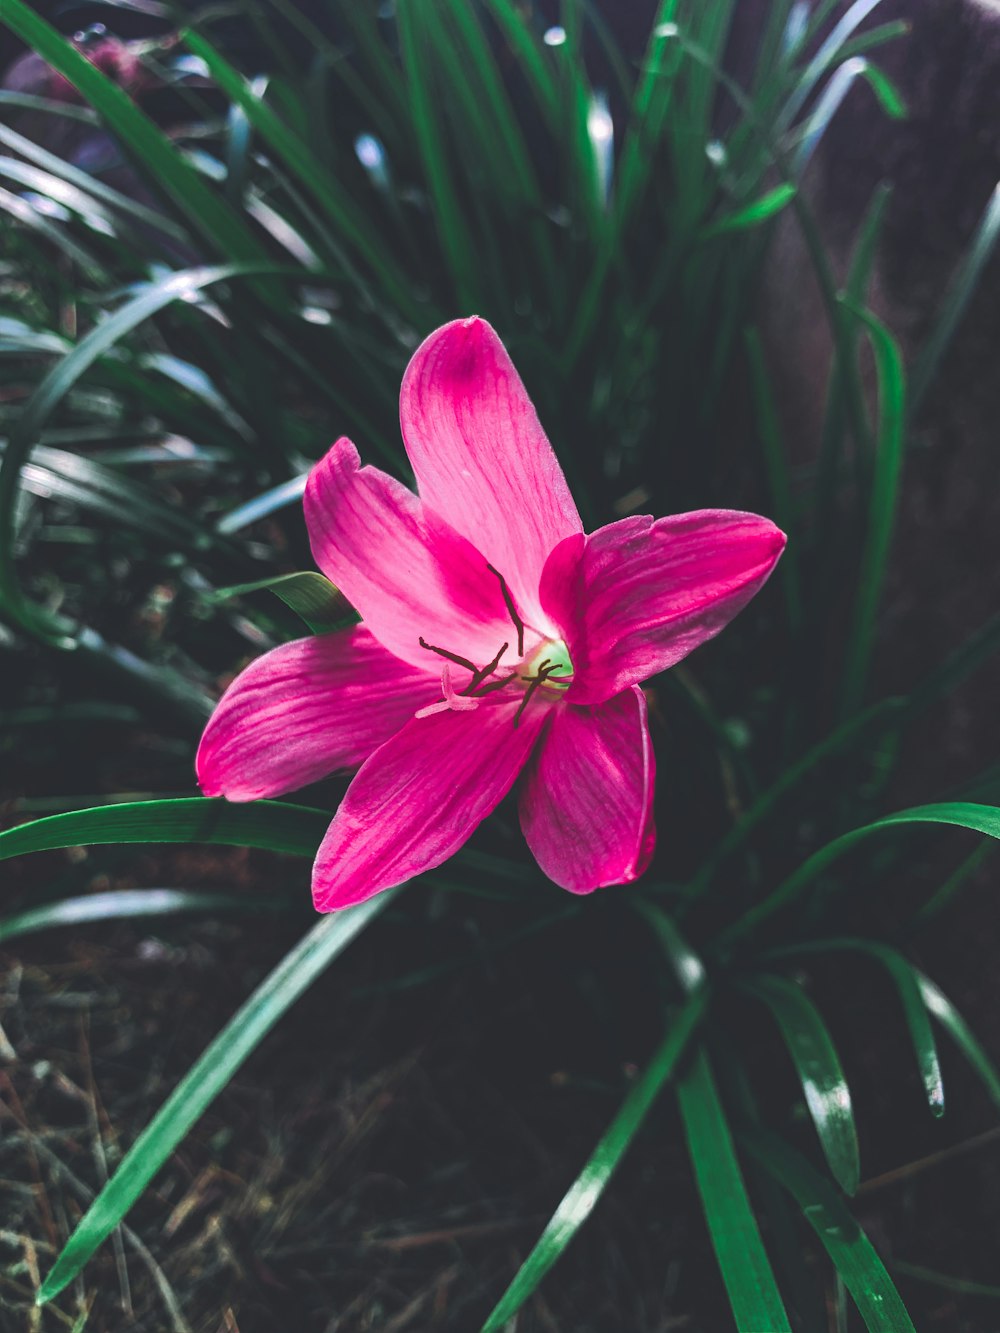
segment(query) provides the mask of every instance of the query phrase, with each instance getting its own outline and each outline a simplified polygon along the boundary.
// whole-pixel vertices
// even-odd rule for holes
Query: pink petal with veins
[[[533,854],[546,875],[562,887],[581,895],[607,885],[630,883],[646,870],[656,844],[652,807],[656,764],[647,725],[646,704],[642,691],[635,686],[594,707],[567,706],[554,711],[552,721],[527,770],[519,796],[520,824]]]
[[[654,520],[647,516],[627,518],[588,535],[581,554],[578,538],[569,538],[553,551],[542,578],[541,598],[547,614],[560,626],[574,663],[573,703],[597,703],[674,665],[699,645],[717,634],[746,604],[767,580],[785,545],[785,535],[766,518],[738,511],[704,510]]]
[[[443,711],[429,717],[412,720],[369,758],[352,782],[320,848],[313,870],[313,898],[318,911],[331,911],[361,902],[378,892],[439,865],[455,853],[508,792],[529,756],[550,710],[545,705],[527,708],[516,728],[513,720],[521,697],[503,698],[494,694],[474,712]]]
[[[415,352],[403,379],[400,402],[401,430],[422,499],[476,546],[507,581],[524,619],[544,634],[548,632],[538,600],[538,585],[547,556],[559,541],[583,527],[561,469],[522,382],[498,336],[488,323],[476,317],[447,324],[430,335]]]
[[[337,441],[310,473],[303,502],[314,557],[321,569],[353,605],[377,640],[398,658],[439,674],[440,659],[419,646],[419,639],[460,654],[480,665],[492,659],[501,643],[511,638],[512,628],[498,581],[479,551],[400,483],[374,467],[361,466],[356,448],[346,438]]]
[[[244,801],[286,794],[336,770],[356,768],[406,722],[421,703],[432,697],[437,683],[426,672],[406,665],[387,651],[361,626],[345,631],[289,642],[264,654],[239,674],[222,696],[202,736],[196,760],[197,779],[205,795]]]

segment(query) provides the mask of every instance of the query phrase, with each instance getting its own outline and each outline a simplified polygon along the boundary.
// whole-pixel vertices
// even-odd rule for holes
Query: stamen
[[[518,645],[517,650],[519,658],[524,656],[524,637],[525,627],[517,612],[512,598],[504,578],[497,569],[490,564],[487,564],[487,569],[499,579],[502,594],[509,614],[518,636]]]
[[[509,647],[509,643],[505,642],[501,647],[491,662],[487,666],[474,670],[473,679],[462,693],[470,695],[490,676],[495,672],[503,655]]]
[[[421,636],[417,639],[421,647],[463,667],[475,675],[478,670],[474,663],[445,649],[431,645]]]
[[[539,664],[535,676],[521,677],[528,685],[514,718],[513,725],[517,729],[521,717],[535,691],[542,685],[549,675],[549,659],[545,659]],[[551,669],[555,669],[554,665]]]
[[[512,682],[520,678],[516,671],[503,678],[489,682],[479,688],[476,692],[475,697],[479,698],[489,693],[496,691],[505,687]]]

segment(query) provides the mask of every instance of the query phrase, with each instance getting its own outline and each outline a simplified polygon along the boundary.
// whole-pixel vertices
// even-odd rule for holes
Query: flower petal
[[[489,571],[485,557],[396,480],[374,467],[361,467],[357,451],[351,442],[341,438],[310,472],[303,504],[313,552],[318,565],[359,612],[363,620],[382,645],[401,659],[439,673],[442,660],[419,646],[419,637],[481,665],[491,660],[502,642],[514,633],[497,577]]]
[[[474,830],[508,792],[527,759],[551,708],[543,701],[530,703],[515,728],[514,715],[523,695],[519,691],[506,700],[483,700],[478,710],[467,712],[444,711],[410,722],[372,755],[355,776],[319,850],[313,872],[313,899],[319,912],[350,906],[441,864],[463,845]]]
[[[646,870],[655,846],[653,807],[655,761],[647,725],[645,699],[639,687],[633,687],[594,707],[567,706],[558,709],[530,764],[519,797],[520,822],[528,844],[545,874],[565,889],[580,895],[608,885],[630,883]]]
[[[583,527],[561,469],[520,378],[494,329],[480,318],[450,322],[430,335],[415,352],[403,380],[400,403],[402,434],[422,499],[476,546],[504,576],[526,621],[545,634],[547,626],[539,622],[538,584],[546,558],[559,541]]]
[[[591,533],[579,558],[571,539],[556,548],[543,575],[541,597],[547,613],[559,626],[574,661],[573,703],[597,703],[671,666],[721,630],[757,592],[771,572],[784,547],[786,536],[766,518],[738,511],[703,510],[654,520],[647,516],[628,518]]]
[[[197,779],[205,795],[244,801],[280,795],[301,787],[341,768],[355,768],[410,719],[417,708],[437,696],[437,682],[427,672],[408,666],[386,651],[363,626],[341,632],[294,641],[273,649],[251,663],[225,691],[202,736],[196,760]]]

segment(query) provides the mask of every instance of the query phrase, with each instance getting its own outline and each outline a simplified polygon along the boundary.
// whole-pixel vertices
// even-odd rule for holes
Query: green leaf
[[[967,251],[955,274],[939,308],[935,324],[916,358],[911,377],[910,409],[913,414],[917,412],[947,350],[970,299],[978,289],[980,276],[993,251],[1000,236],[1000,183],[993,191]]]
[[[256,496],[226,513],[217,521],[216,530],[220,535],[229,536],[245,528],[276,511],[299,501],[304,494],[308,473],[301,473]]]
[[[738,1328],[743,1333],[791,1333],[791,1328],[753,1212],[736,1155],[729,1124],[719,1096],[707,1054],[700,1048],[678,1084],[678,1098],[690,1156],[709,1231]]]
[[[768,476],[773,516],[777,525],[790,534],[793,529],[793,508],[790,466],[782,438],[778,412],[770,378],[768,374],[761,341],[756,329],[746,328],[744,337],[751,378],[757,426]],[[779,575],[784,587],[789,624],[793,637],[801,620],[802,610],[801,581],[795,540],[788,543],[779,566]]]
[[[949,999],[926,975],[914,969],[924,1003],[931,1014],[944,1027],[963,1055],[970,1066],[978,1075],[996,1106],[1000,1108],[1000,1075],[986,1051],[962,1016]]]
[[[384,909],[398,890],[389,890],[362,904],[322,918],[296,946],[292,948],[209,1045],[125,1155],[111,1180],[105,1185],[75,1229],[38,1292],[36,1302],[42,1305],[57,1296],[73,1279],[126,1214],[178,1144],[283,1015],[355,937]]]
[[[799,788],[804,778],[823,761],[843,751],[854,742],[868,735],[876,723],[889,720],[905,707],[905,700],[889,699],[876,704],[843,724],[784,770],[779,779],[762,793],[745,812],[739,821],[723,837],[703,865],[692,885],[692,897],[702,893],[714,878],[722,864],[744,844],[753,830],[775,810],[784,795]]]
[[[126,843],[204,843],[254,847],[301,856],[314,856],[330,822],[329,812],[271,800],[242,804],[199,797],[122,803],[53,815],[0,832],[0,860],[41,850],[86,845]]]
[[[732,232],[745,230],[761,224],[775,216],[794,198],[798,188],[790,182],[783,182],[762,196],[736,211],[728,214],[707,226],[701,233],[701,239],[705,240]]]
[[[846,1206],[822,1175],[777,1136],[757,1132],[741,1136],[741,1143],[794,1198],[825,1249],[853,1299],[870,1333],[916,1333],[912,1321],[890,1277],[873,1246]]]
[[[436,114],[440,104],[429,59],[430,44],[420,6],[409,0],[399,0],[396,12],[401,54],[410,102],[413,127],[433,207],[435,221],[440,235],[441,249],[451,270],[454,287],[454,296],[460,308],[470,310],[476,306],[476,275],[478,271],[473,240],[469,232],[459,199],[458,189],[446,151],[447,143]]]
[[[772,975],[762,975],[742,984],[741,988],[762,1001],[771,1011],[791,1056],[801,1083],[806,1103],[830,1169],[843,1190],[851,1196],[857,1191],[860,1174],[858,1142],[850,1093],[840,1061],[826,1026],[818,1010],[800,986],[785,978]]]
[[[336,587],[322,575],[313,571],[303,571],[217,590],[211,594],[210,600],[219,601],[260,591],[271,591],[301,618],[314,634],[321,634],[342,627],[353,619],[353,613],[350,606]]]
[[[858,843],[883,830],[909,824],[940,824],[976,831],[1000,839],[1000,808],[967,802],[949,802],[916,807],[892,814],[843,834],[812,855],[762,902],[748,911],[720,937],[719,946],[725,948],[749,934],[778,911],[793,903],[816,877]]]
[[[72,165],[59,156],[44,149],[33,141],[0,123],[0,141],[26,158],[109,205],[115,211],[137,219],[158,230],[164,235],[183,242],[187,242],[187,231],[171,219],[156,210],[138,202],[105,184],[92,174]]]
[[[497,1333],[519,1310],[563,1253],[592,1212],[614,1172],[664,1085],[672,1075],[707,1006],[707,988],[701,988],[691,996],[672,1018],[668,1032],[646,1069],[636,1082],[585,1166],[562,1200],[538,1241],[482,1327],[481,1333]]]
[[[885,968],[899,995],[928,1103],[933,1114],[939,1116],[944,1114],[944,1088],[937,1047],[918,979],[919,975],[913,965],[897,950],[873,940],[834,937],[812,942],[805,942],[767,951],[764,956],[769,961],[812,954],[842,951],[853,951],[868,955]]]
[[[877,370],[879,403],[879,423],[872,489],[852,627],[849,634],[842,688],[841,715],[848,716],[860,706],[874,641],[877,614],[894,524],[902,461],[905,412],[905,376],[900,348],[886,328],[868,310],[845,303],[869,331]]]
[[[59,927],[76,926],[82,923],[165,916],[181,914],[224,911],[245,912],[271,911],[288,906],[288,901],[256,896],[187,891],[173,888],[150,888],[133,890],[113,890],[53,901],[0,919],[0,944],[24,935]]]
[[[897,1258],[892,1261],[894,1270],[907,1277],[960,1294],[996,1299],[1000,1298],[1000,1286],[967,1279],[906,1262]]]

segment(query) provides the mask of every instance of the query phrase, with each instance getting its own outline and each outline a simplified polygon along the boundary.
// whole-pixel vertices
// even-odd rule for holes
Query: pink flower
[[[765,582],[783,549],[785,536],[765,517],[711,509],[664,518],[629,517],[586,536],[566,482],[529,398],[501,342],[487,322],[474,318],[447,324],[424,340],[407,369],[401,390],[400,425],[420,496],[361,460],[351,442],[341,438],[312,471],[305,494],[305,515],[316,563],[362,615],[361,626],[288,643],[255,660],[227,689],[207,727],[196,760],[203,793],[241,801],[284,794],[338,769],[358,769],[319,849],[313,872],[313,899],[320,912],[347,907],[445,862],[519,781],[521,829],[542,870],[574,894],[635,880],[652,856],[654,761],[641,682],[674,664],[721,630]]]

